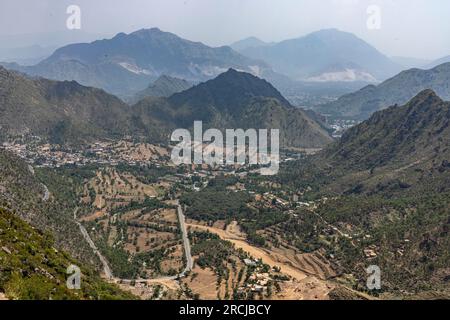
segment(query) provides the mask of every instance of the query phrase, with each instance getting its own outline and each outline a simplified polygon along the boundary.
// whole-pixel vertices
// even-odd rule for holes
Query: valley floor
[[[230,242],[238,249],[242,249],[256,259],[260,259],[263,263],[268,265],[273,268],[279,268],[280,272],[291,277],[289,284],[284,287],[282,292],[276,298],[289,300],[318,299],[328,299],[328,294],[334,287],[333,283],[324,281],[306,274],[294,266],[291,261],[270,250],[254,246],[250,244],[241,236],[223,229],[191,223],[187,223],[188,228],[192,230],[202,230],[216,234],[222,239]]]

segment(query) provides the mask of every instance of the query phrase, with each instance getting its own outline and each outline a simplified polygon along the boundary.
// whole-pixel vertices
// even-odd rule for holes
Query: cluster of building
[[[261,261],[253,260],[248,258],[243,260],[244,264],[248,267],[255,268],[255,272],[251,274],[245,284],[240,287],[239,290],[240,292],[244,292],[248,291],[256,293],[263,293],[268,290],[267,288],[269,284],[272,280],[272,277],[268,271],[261,269],[262,265]]]
[[[48,144],[40,144],[34,145],[18,143],[13,143],[5,142],[0,147],[3,149],[13,153],[28,162],[40,167],[59,167],[67,165],[74,165],[81,166],[89,164],[109,165],[114,166],[120,163],[125,163],[131,165],[154,163],[158,163],[158,158],[154,158],[144,159],[133,154],[125,151],[116,143],[104,142],[98,142],[80,149],[74,150],[66,148],[61,148],[60,146]]]

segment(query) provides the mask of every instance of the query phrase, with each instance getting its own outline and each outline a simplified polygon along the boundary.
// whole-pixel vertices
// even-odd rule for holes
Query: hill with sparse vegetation
[[[374,114],[370,119],[347,131],[339,141],[327,148],[321,153],[302,163],[294,162],[282,167],[279,176],[272,178],[302,194],[302,201],[311,201],[309,207],[303,206],[298,212],[298,216],[281,227],[285,236],[304,250],[325,249],[329,259],[343,267],[344,273],[351,275],[345,280],[356,289],[365,291],[366,267],[370,265],[379,265],[382,271],[382,290],[376,293],[384,297],[427,298],[448,297],[450,290],[449,249],[450,213],[450,139],[450,103],[442,101],[432,90],[425,90],[402,107],[394,106]],[[291,236],[295,234],[295,242]]]
[[[430,89],[436,92],[442,99],[450,100],[450,63],[444,63],[429,70],[413,69],[404,71],[378,85],[370,85],[363,88],[356,92],[344,95],[335,101],[321,105],[316,106],[314,110],[333,117],[348,119],[365,120],[369,118],[374,112],[384,109],[395,104],[402,105],[406,103],[422,90]]]
[[[56,248],[51,234],[47,232],[42,232],[34,228],[12,213],[0,208],[0,290],[8,299],[19,300],[79,300],[135,299],[134,296],[121,290],[117,286],[105,282],[92,270],[79,261],[72,258],[69,254]],[[81,281],[79,290],[68,289],[66,282],[69,275],[65,272],[70,265],[78,266],[81,270]]]

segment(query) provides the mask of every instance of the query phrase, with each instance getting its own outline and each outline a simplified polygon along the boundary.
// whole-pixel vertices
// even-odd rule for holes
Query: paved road
[[[184,248],[186,260],[186,266],[184,270],[181,274],[179,274],[180,277],[184,277],[187,272],[192,270],[193,266],[193,261],[191,253],[191,249],[189,240],[186,227],[185,218],[184,214],[178,199],[176,200],[178,217],[182,234],[182,236]]]

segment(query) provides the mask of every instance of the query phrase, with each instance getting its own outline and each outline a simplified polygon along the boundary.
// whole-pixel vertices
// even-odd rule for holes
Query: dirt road
[[[257,259],[261,259],[263,263],[264,263],[272,267],[279,267],[282,273],[286,274],[300,281],[308,277],[306,274],[282,261],[280,261],[272,255],[269,250],[264,249],[256,247],[250,244],[243,239],[236,235],[228,232],[224,230],[217,228],[192,224],[187,224],[187,226],[194,229],[208,231],[217,234],[221,239],[229,241],[234,244],[236,248],[240,248],[248,253],[252,256]]]

